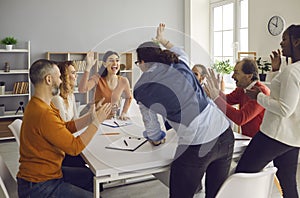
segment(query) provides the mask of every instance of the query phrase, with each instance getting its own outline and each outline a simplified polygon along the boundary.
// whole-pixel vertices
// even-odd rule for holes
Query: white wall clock
[[[269,21],[268,24],[268,30],[271,35],[276,36],[280,34],[281,34],[284,29],[284,19],[282,17],[278,16],[272,16]]]

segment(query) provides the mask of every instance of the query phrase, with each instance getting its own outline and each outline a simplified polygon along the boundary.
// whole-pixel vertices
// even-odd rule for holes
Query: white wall
[[[285,19],[286,23],[286,27],[294,23],[296,24],[300,24],[300,14],[299,16],[300,0],[288,0],[284,1],[280,0],[249,0],[249,51],[255,51],[259,54],[257,55],[265,58],[269,58],[271,51],[280,48],[281,35],[273,36],[268,33],[267,26],[268,20],[274,15],[280,15]]]
[[[39,58],[44,58],[46,51],[81,51],[93,50],[102,52],[111,49],[121,52],[135,49],[140,43],[151,39],[155,34],[155,29],[160,22],[166,23],[168,29],[166,33],[169,39],[180,45],[183,45],[184,17],[184,0],[84,0],[53,0],[49,1],[43,0],[28,0],[24,1],[16,0],[0,0],[0,39],[9,35],[14,36],[21,41],[31,40],[32,48],[32,62]],[[0,61],[0,67],[4,64]]]
[[[209,44],[210,42],[209,37],[209,33],[210,27],[209,22],[209,0],[186,0],[185,11],[185,31],[187,35],[186,38],[186,47],[191,56],[191,65],[198,64],[202,64],[206,66],[210,65]]]

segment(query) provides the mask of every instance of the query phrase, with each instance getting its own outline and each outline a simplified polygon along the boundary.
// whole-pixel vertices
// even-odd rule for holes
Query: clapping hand
[[[281,53],[279,49],[276,51],[272,51],[272,54],[270,55],[272,67],[272,71],[278,71],[280,69],[281,61]]]
[[[112,107],[111,103],[105,103],[103,106],[102,104],[105,98],[102,98],[96,105],[95,112],[97,116],[98,121],[101,123],[106,119],[107,119],[107,118],[111,112]]]
[[[219,89],[220,85],[218,84],[220,84],[218,79],[220,78],[218,77],[216,77],[214,71],[211,69],[209,69],[209,74],[206,79],[205,89],[204,89],[206,93],[211,99],[215,100],[219,95],[220,90]]]

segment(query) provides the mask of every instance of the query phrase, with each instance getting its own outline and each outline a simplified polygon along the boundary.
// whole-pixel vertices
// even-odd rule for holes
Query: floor
[[[168,188],[163,184],[159,181],[155,179],[151,179],[144,182],[139,182],[126,185],[122,185],[117,187],[109,187],[109,185],[105,185],[108,187],[100,194],[104,198],[146,198],[159,197],[163,198],[164,197],[168,197]],[[0,154],[3,158],[12,174],[16,175],[18,168],[18,158],[19,156],[18,151],[18,147],[17,143],[13,140],[7,141],[0,141]],[[277,189],[274,185],[273,193],[272,194],[272,198],[279,198],[281,197]],[[204,192],[200,192],[193,197],[195,198],[204,198]],[[298,182],[300,185],[300,177],[297,173]],[[0,191],[0,198],[4,197],[3,196]],[[300,163],[298,169],[300,172]],[[298,186],[298,190],[300,193],[300,189]]]

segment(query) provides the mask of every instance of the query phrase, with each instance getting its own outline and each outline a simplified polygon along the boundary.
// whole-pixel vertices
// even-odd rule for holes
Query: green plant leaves
[[[234,67],[230,65],[230,60],[228,59],[229,60],[221,61],[216,61],[215,65],[214,63],[212,67],[215,71],[216,70],[217,73],[224,74],[229,74],[233,71]]]
[[[14,45],[18,42],[17,41],[14,37],[7,37],[1,40],[1,44],[8,45]]]

